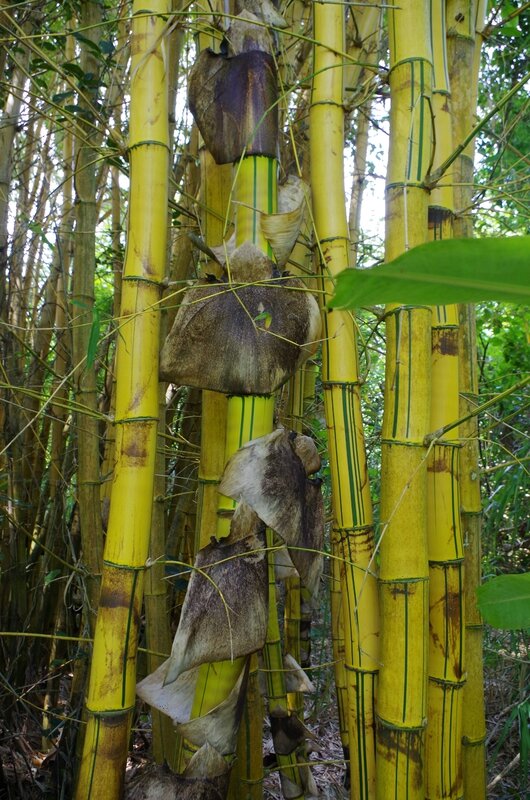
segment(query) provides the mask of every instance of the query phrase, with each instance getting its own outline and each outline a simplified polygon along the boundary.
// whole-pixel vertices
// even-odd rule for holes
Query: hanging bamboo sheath
[[[463,689],[465,684],[463,620],[464,606],[464,555],[460,522],[458,429],[434,443],[428,458],[427,490],[429,573],[429,670],[426,754],[426,798],[456,800],[462,796],[462,749],[461,734]],[[459,417],[458,346],[459,329],[457,307],[452,305],[433,307],[431,364],[432,374],[430,429],[436,430]],[[445,2],[431,4],[431,27],[434,70],[432,91],[435,149],[433,170],[452,153],[451,92],[447,71]],[[432,239],[450,238],[453,234],[453,205],[452,174],[446,174],[431,193],[429,208],[429,234]]]
[[[236,246],[250,240],[264,251],[269,252],[268,244],[262,235],[259,224],[259,212],[275,213],[276,207],[276,169],[271,158],[260,156],[248,156],[236,165],[234,190]],[[214,393],[205,392],[208,398],[205,412],[213,410],[219,403],[226,407],[226,438],[222,461],[224,465],[232,455],[248,441],[271,432],[273,423],[274,398],[248,396],[244,397],[232,396],[226,400],[218,399]],[[239,658],[229,662],[219,662],[203,665],[200,670],[192,713],[193,718],[204,715],[226,698],[237,682],[246,662],[246,658]],[[249,798],[254,786],[261,787],[261,778],[256,760],[257,740],[254,736],[252,751],[246,750],[245,760],[251,767],[251,774],[248,778]],[[218,515],[216,507],[216,535],[218,539],[228,536],[230,529],[229,518]],[[217,504],[220,512],[233,510],[235,504],[230,499],[221,497]],[[203,425],[203,436],[209,424],[215,424],[218,438],[219,430],[218,421],[206,415]],[[251,680],[252,691],[256,702],[258,697],[255,689],[257,675],[254,662]],[[208,532],[201,514],[201,543]],[[216,474],[220,462],[211,463]],[[212,471],[209,480],[217,480]],[[256,714],[256,707],[251,710]],[[208,541],[212,534],[210,529]]]
[[[344,662],[347,697],[343,699],[347,706],[351,776],[350,789],[352,798],[371,798],[375,796],[375,742],[374,719],[375,685],[378,663],[378,618],[377,587],[374,573],[372,514],[360,408],[359,382],[354,324],[349,312],[324,312],[323,355],[322,372],[332,485],[334,558],[339,558],[342,621],[344,633]],[[343,75],[344,29],[344,8],[338,4],[326,2],[314,5],[314,73],[310,113],[310,149],[313,210],[325,296],[333,292],[333,277],[348,264],[349,246],[344,199],[343,155],[344,139]]]
[[[277,186],[276,182],[277,166],[274,158],[250,156],[243,159],[236,167],[235,192],[235,216],[236,246],[248,240],[259,246],[268,256],[272,255],[269,243],[262,234],[259,222],[259,212],[275,213],[277,209]],[[273,718],[272,712],[289,713],[278,624],[274,571],[274,556],[270,552],[268,556],[269,588],[269,622],[266,641],[263,651],[263,657],[271,722]],[[242,418],[248,414],[248,402],[259,403],[263,419],[257,420],[259,427],[249,433],[249,440],[273,431],[274,397],[264,398],[229,398],[228,403],[240,402]],[[304,797],[303,781],[298,769],[296,751],[288,754],[276,754],[281,781],[295,787],[292,797]],[[267,546],[272,546],[272,533],[267,531]]]
[[[135,701],[136,655],[143,585],[143,572],[148,552],[157,432],[159,318],[158,303],[165,271],[168,156],[167,98],[163,15],[169,11],[168,3],[163,0],[153,0],[148,14],[140,2],[133,3],[131,87],[130,148],[131,177],[128,234],[123,284],[122,305],[118,338],[116,406],[116,456],[99,611],[96,626],[92,664],[86,708],[88,717],[86,737],[75,795],[76,799],[101,797],[118,799],[122,792],[131,716]]]
[[[225,462],[225,448],[227,405],[227,398],[224,394],[202,390],[201,442],[201,455],[199,464],[197,510],[197,549],[206,546],[217,527],[217,514],[219,502],[218,487]],[[260,800],[263,793],[262,727],[263,711],[261,696],[259,691],[257,658],[255,654],[251,656],[246,699],[239,730],[235,765],[231,771],[228,797],[243,800]],[[222,245],[226,233],[232,178],[232,168],[231,164],[217,165],[204,145],[200,150],[201,171],[202,230],[205,242],[210,247]]]
[[[430,408],[430,309],[389,306],[387,310],[387,346],[382,444],[380,576],[381,620],[381,661],[378,696],[377,771],[377,800],[424,800],[424,737],[426,717],[428,618],[428,590],[426,472],[426,452],[422,441],[428,429]],[[408,0],[388,12],[391,73],[390,147],[387,178],[386,233],[385,257],[388,262],[402,252],[424,241],[427,236],[427,195],[423,183],[432,155],[430,106],[432,62],[427,7],[422,1]]]
[[[483,623],[476,604],[476,588],[481,584],[481,526],[482,510],[479,473],[479,459],[477,418],[473,417],[459,426],[462,444],[460,476],[461,524],[465,547],[465,642],[467,679],[463,694],[462,740],[463,794],[467,797],[486,800],[486,766],[485,743],[486,733],[484,699],[483,653]],[[447,40],[449,72],[453,96],[453,141],[455,145],[462,141],[473,126],[478,94],[478,74],[481,45],[480,32],[484,26],[485,3],[474,0],[450,0],[447,5]],[[460,416],[464,416],[477,404],[478,386],[478,370],[476,348],[475,312],[473,306],[460,306],[459,311],[459,327]],[[472,237],[472,223],[467,209],[471,208],[473,177],[473,141],[453,164],[455,206],[457,214],[454,224],[454,236]]]

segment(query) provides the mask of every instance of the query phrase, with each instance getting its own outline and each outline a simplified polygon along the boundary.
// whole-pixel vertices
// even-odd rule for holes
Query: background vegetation
[[[129,180],[128,139],[131,11],[129,2],[0,2],[0,470],[0,798],[70,797],[94,619],[99,554],[108,520],[108,487],[112,454],[116,340],[120,335],[120,303]],[[484,516],[482,547],[484,577],[530,571],[528,394],[521,388],[480,415],[480,451]],[[170,124],[169,276],[164,309],[170,324],[182,288],[197,275],[201,254],[187,234],[200,236],[199,141],[186,105],[187,74],[195,58],[198,13],[177,3],[169,20],[171,43],[168,49],[171,77]],[[192,559],[195,524],[201,402],[198,390],[172,385],[164,397],[167,426],[158,436],[158,480],[155,497],[166,533],[168,603],[171,632],[176,629]],[[490,797],[528,797],[528,755],[530,747],[530,707],[529,630],[502,632],[486,626],[485,655]],[[530,99],[527,83],[479,132],[471,214],[477,235],[530,234]],[[477,306],[477,339],[481,403],[505,391],[530,371],[530,324],[527,308],[494,301]],[[479,117],[484,115],[528,72],[529,9],[503,0],[488,10],[481,67]],[[342,771],[342,751],[337,748],[328,597],[331,566],[327,561],[322,579],[320,612],[312,629],[312,674],[318,691],[307,707],[307,724],[315,726],[320,740],[313,757],[321,786],[339,785]],[[383,308],[362,309],[359,318],[363,408],[376,526],[379,520],[380,443],[383,407],[384,353]],[[383,36],[378,71],[362,98],[351,91],[347,155],[350,159],[364,118],[369,120],[368,160],[353,184],[380,183],[385,172],[388,101],[388,55]],[[305,153],[311,31],[308,20],[299,39],[287,37],[282,56],[294,72],[285,120],[301,158]],[[322,457],[325,501],[330,495],[320,357],[316,357],[316,393],[309,406],[308,424]],[[365,205],[357,255],[359,264],[366,267],[381,259],[382,243],[372,225],[380,210]],[[151,745],[151,719],[141,703],[134,718],[129,769],[144,763]],[[145,635],[142,631],[139,672],[146,674]],[[267,789],[272,797],[278,789],[271,780]],[[299,2],[301,20],[309,8]]]

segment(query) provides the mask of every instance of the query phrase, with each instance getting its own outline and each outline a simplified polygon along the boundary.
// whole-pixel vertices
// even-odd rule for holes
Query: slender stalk
[[[348,219],[348,226],[351,243],[351,265],[356,267],[360,242],[362,199],[363,193],[366,182],[367,155],[369,139],[369,125],[370,111],[372,107],[372,100],[370,99],[359,108],[357,113],[355,133],[355,148],[350,205]]]
[[[310,666],[310,633],[312,618],[312,600],[307,589],[302,584],[298,575],[285,579],[284,629],[284,652],[291,655],[302,667]],[[288,395],[287,406],[283,415],[282,421],[285,426],[299,433],[303,433],[306,408],[308,400],[306,391],[311,391],[310,385],[313,366],[305,363],[297,371],[288,384]],[[303,278],[311,275],[312,254],[307,244],[311,239],[311,224],[306,214],[301,231],[301,234],[290,256],[290,263],[298,266],[292,268],[293,273]],[[304,720],[304,707],[303,692],[288,693],[288,709],[295,712],[299,719]]]
[[[340,559],[340,577],[342,613],[344,632],[344,665],[347,696],[340,698],[347,703],[349,750],[345,754],[351,761],[351,798],[370,798],[375,796],[375,686],[378,664],[378,641],[379,625],[376,581],[373,570],[373,525],[360,406],[360,392],[354,323],[349,312],[324,312],[324,337],[322,375],[332,483],[333,525],[332,539],[334,551]],[[314,53],[314,74],[310,114],[311,176],[314,216],[324,290],[331,294],[333,287],[333,278],[349,261],[349,243],[344,201],[343,151],[344,145],[343,64],[339,53],[344,51],[344,8],[331,2],[314,4],[314,35],[316,42]]]
[[[5,333],[0,344],[2,375],[9,387],[16,386],[23,383],[18,374],[17,344],[11,326],[13,313],[16,309],[11,310],[11,294],[13,290],[8,269],[9,245],[8,217],[12,186],[15,143],[23,104],[23,99],[30,54],[29,49],[22,45],[12,69],[9,91],[5,93],[4,105],[0,114],[0,319],[5,327]],[[3,526],[3,565],[7,575],[11,571],[12,578],[5,607],[12,629],[23,630],[27,613],[27,592],[25,571],[27,552],[27,542],[18,529],[18,522],[24,506],[23,487],[20,479],[22,462],[21,441],[19,436],[11,441],[11,435],[7,432],[18,430],[22,427],[19,422],[20,414],[18,398],[9,388],[2,395],[1,412],[2,432],[0,446],[6,455],[5,472],[7,479],[3,481],[3,488],[8,498],[8,511]],[[35,26],[35,21],[32,14],[26,18],[23,28],[24,34],[31,34]],[[18,645],[12,642],[12,651],[7,658],[7,663],[14,661]],[[2,18],[9,28],[13,17],[5,10]],[[19,661],[16,668],[22,677]]]
[[[117,358],[116,423],[116,460],[109,521],[104,557],[103,581],[95,634],[92,666],[86,707],[88,718],[86,737],[75,796],[77,800],[99,797],[118,798],[122,793],[131,717],[135,702],[136,655],[143,588],[143,572],[148,552],[156,447],[157,417],[159,322],[158,301],[165,272],[168,144],[167,111],[167,88],[163,47],[164,15],[170,10],[167,0],[154,0],[151,14],[146,14],[140,1],[133,4],[130,147],[131,180],[128,235]]]
[[[387,308],[387,347],[382,442],[380,579],[382,632],[380,677],[378,698],[377,797],[381,800],[391,797],[424,800],[424,736],[426,712],[428,617],[428,595],[426,457],[423,440],[429,422],[430,392],[430,309],[391,306]],[[422,185],[432,157],[430,103],[432,63],[427,5],[417,0],[408,0],[388,12],[390,51],[390,88],[391,92],[390,145],[387,181],[386,232],[386,259],[390,260],[405,250],[426,240],[427,232],[427,195]]]
[[[478,426],[478,372],[476,350],[475,312],[473,306],[460,306],[459,311],[460,334],[459,339],[459,372],[460,390],[459,429],[462,442],[460,480],[461,524],[465,545],[465,639],[467,680],[463,693],[462,748],[463,791],[465,797],[485,800],[487,794],[486,779],[484,686],[483,665],[483,623],[476,604],[476,588],[481,584],[481,534],[482,512],[479,471]],[[453,95],[453,142],[462,142],[473,123],[478,93],[478,77],[481,42],[480,32],[484,25],[485,2],[473,0],[449,0],[447,7],[447,16],[451,23],[447,35],[449,71]],[[472,236],[472,220],[463,210],[471,207],[473,168],[473,142],[470,142],[453,164],[455,206],[458,213],[454,225],[455,236],[466,237]]]
[[[429,450],[427,483],[429,571],[429,670],[426,754],[426,797],[458,800],[462,795],[462,699],[465,682],[463,621],[464,603],[463,587],[464,575],[464,554],[459,509],[459,442],[446,436],[435,443]],[[433,307],[431,350],[432,379],[430,428],[438,428],[458,417],[459,393],[458,368],[458,317],[456,305]],[[432,3],[431,8],[431,24],[434,67],[432,98],[436,147],[434,167],[452,151],[451,92],[447,71],[445,3]],[[445,182],[432,191],[429,208],[429,232],[432,239],[450,238],[453,234],[453,189]],[[453,432],[456,439],[458,432],[456,428]]]
[[[57,250],[60,273],[56,287],[55,316],[53,327],[55,332],[55,356],[54,367],[55,379],[52,385],[58,404],[52,407],[53,418],[51,424],[49,474],[49,534],[46,538],[47,544],[54,550],[58,537],[64,536],[64,492],[62,491],[65,481],[63,470],[65,447],[65,437],[63,433],[66,416],[65,405],[67,390],[64,379],[69,361],[69,340],[67,328],[67,305],[65,287],[68,283],[70,271],[69,254],[71,249],[73,216],[73,138],[69,132],[65,130],[62,148],[64,181],[63,186],[62,220]],[[50,728],[50,720],[46,715],[47,708],[57,707],[58,686],[48,689],[44,704],[43,732]],[[61,620],[64,613],[63,595],[59,594],[61,604],[56,613],[56,619]],[[50,673],[57,645],[54,640],[49,659]],[[51,743],[44,734],[43,738],[47,743],[42,746],[49,747]]]
[[[96,200],[96,150],[92,143],[94,139],[92,107],[85,97],[80,97],[79,101],[85,109],[88,121],[80,120],[83,137],[75,140],[75,170],[76,209],[72,290],[74,389],[76,402],[89,413],[83,414],[78,412],[76,429],[78,457],[77,490],[83,559],[86,569],[86,619],[92,636],[94,631],[101,579],[103,548],[100,499],[99,428],[97,416],[97,393],[95,363],[93,356],[89,357],[89,347],[95,315],[94,285],[96,260],[95,241],[97,219]],[[101,20],[101,6],[93,1],[83,4],[80,25],[90,27],[89,39],[96,40],[99,34],[97,27]],[[97,76],[100,63],[86,42],[81,42],[81,69]]]
[[[146,571],[144,599],[146,621],[147,671],[151,673],[157,669],[171,649],[170,612],[170,600],[165,572],[164,556],[167,552],[166,509],[167,462],[164,438],[167,428],[166,399],[167,384],[161,381],[158,388],[158,429],[152,519],[149,552],[150,568]],[[155,761],[159,764],[167,763],[172,769],[177,766],[180,741],[170,719],[158,709],[151,708],[152,732],[152,748]],[[169,104],[170,99],[174,98],[182,49],[182,37],[177,28],[167,39],[168,122],[170,123],[175,111]],[[161,315],[161,341],[167,335],[168,311],[163,309]],[[171,229],[171,219],[168,208],[166,216],[169,235]],[[167,238],[168,262],[170,255],[171,241],[170,234]],[[170,157],[168,165],[168,181],[172,178]],[[173,1],[171,5],[174,9],[179,5]],[[168,140],[172,141],[171,132]]]

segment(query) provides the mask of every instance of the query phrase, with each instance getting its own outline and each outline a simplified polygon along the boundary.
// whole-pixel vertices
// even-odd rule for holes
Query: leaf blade
[[[352,269],[344,270],[338,277],[335,295],[329,304],[331,308],[350,308],[381,303],[404,303],[416,305],[435,305],[455,303],[481,302],[491,300],[520,303],[530,302],[530,235],[500,239],[448,239],[426,243],[410,250],[389,263],[362,270]]]
[[[525,573],[504,575],[493,578],[481,586],[477,588],[477,596],[479,609],[486,622],[495,627],[507,630],[517,630],[530,628],[530,572]]]

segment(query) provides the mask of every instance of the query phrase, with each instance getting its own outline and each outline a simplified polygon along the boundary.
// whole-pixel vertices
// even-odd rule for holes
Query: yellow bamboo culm
[[[460,519],[458,430],[453,429],[448,435],[435,442],[429,454],[427,484],[428,510],[428,543],[430,575],[429,673],[426,754],[426,799],[458,800],[462,795],[462,701],[465,682],[464,661],[464,558]],[[430,429],[436,430],[459,417],[458,315],[456,305],[433,307],[431,364],[432,377]],[[452,153],[451,92],[447,70],[445,3],[433,3],[431,7],[434,72],[432,92],[436,146],[433,170]],[[452,174],[446,174],[432,191],[429,208],[429,233],[431,239],[447,239],[453,236],[453,197]]]
[[[167,95],[164,36],[164,15],[169,12],[169,3],[164,0],[155,0],[148,15],[140,2],[133,3],[131,87],[130,154],[131,175],[128,236],[118,337],[116,407],[116,455],[99,611],[96,626],[92,664],[86,707],[88,720],[84,747],[75,796],[77,800],[121,796],[132,712],[135,703],[136,657],[143,588],[143,575],[149,546],[157,431],[159,320],[158,304],[165,272],[168,157]]]
[[[219,497],[217,489],[225,462],[225,452],[227,397],[217,392],[202,390],[201,453],[198,478],[197,541],[197,550],[209,544],[213,533],[217,528]],[[235,763],[230,775],[229,798],[245,800],[261,800],[263,777],[262,738],[263,706],[258,684],[258,671],[257,656],[253,654],[250,661],[246,700],[238,737]],[[229,205],[232,173],[232,164],[217,165],[209,152],[203,147],[201,151],[201,199],[203,208],[201,222],[203,238],[209,247],[221,245],[227,233],[227,217]]]
[[[270,213],[276,212],[276,161],[267,157],[250,156],[235,165],[235,183],[233,195],[235,214],[236,246],[248,240],[268,251],[268,245],[262,234],[259,225],[260,210]],[[226,400],[226,422],[223,464],[248,441],[271,432],[273,427],[274,397],[232,396]],[[200,669],[191,717],[195,718],[204,715],[227,697],[237,681],[246,662],[245,657],[234,660],[204,664]],[[217,494],[217,520],[215,536],[220,539],[229,535],[231,514],[235,506],[234,500]],[[182,769],[192,752],[184,747]],[[215,393],[207,393],[213,395],[209,402],[215,402]],[[205,529],[201,534],[201,542],[206,533]],[[255,759],[255,754],[247,757]]]
[[[351,798],[375,798],[375,685],[379,660],[378,642],[379,622],[375,572],[372,516],[360,405],[360,391],[354,322],[351,313],[340,311],[323,313],[324,333],[322,376],[331,473],[333,516],[332,544],[334,557],[338,557],[341,592],[341,614],[344,634],[344,671],[339,680],[345,678],[347,696],[341,699],[347,706],[349,754],[351,774],[350,787]],[[310,114],[310,154],[313,209],[325,298],[333,292],[333,277],[348,264],[350,250],[344,200],[343,150],[344,142],[343,68],[344,62],[344,7],[338,3],[314,3],[314,73]],[[334,631],[339,632],[340,621],[334,620]],[[335,591],[334,611],[337,615],[337,596]]]
[[[208,544],[216,529],[217,520],[218,494],[217,489],[225,462],[226,414],[227,399],[225,395],[203,389],[202,394],[201,427],[201,451],[198,474],[197,525],[197,534],[196,549],[200,549]],[[217,246],[222,243],[226,225],[227,212],[230,195],[231,173],[231,165],[217,165],[208,151],[203,146],[200,151],[201,173],[201,201],[202,207],[201,226],[204,240],[209,247]]]
[[[391,305],[387,310],[387,347],[382,445],[380,574],[381,622],[381,663],[378,694],[377,777],[377,800],[424,800],[424,737],[426,713],[428,621],[428,589],[426,464],[427,454],[422,442],[428,430],[430,410],[430,309]],[[386,237],[386,261],[427,239],[427,195],[423,183],[432,155],[430,95],[432,79],[432,59],[430,45],[430,24],[427,5],[418,0],[408,0],[388,11],[391,73],[390,150],[387,176]]]
[[[236,245],[246,241],[251,241],[272,258],[272,253],[269,243],[262,234],[259,222],[260,212],[275,213],[277,209],[277,165],[275,160],[264,156],[250,156],[242,160],[236,167],[235,189],[236,229]],[[283,671],[283,665],[279,632],[276,599],[274,557],[269,553],[268,560],[269,582],[269,622],[266,641],[263,651],[263,658],[266,668],[265,675],[270,708],[279,703],[282,709],[287,712],[288,704]],[[301,789],[298,797],[303,797],[302,781],[297,766],[297,757],[295,752],[285,756],[277,754],[278,765],[282,771],[282,776]],[[250,438],[256,438],[272,431],[273,427],[274,398],[237,398],[241,403],[241,422],[249,415],[249,400],[268,403],[267,421],[260,432],[256,431]],[[267,531],[267,546],[272,546],[272,533]],[[253,786],[249,785],[249,792]]]
[[[485,800],[487,794],[485,741],[486,737],[483,662],[483,624],[476,602],[476,588],[481,582],[481,531],[482,509],[480,485],[477,417],[460,424],[460,435],[462,444],[460,474],[461,521],[465,558],[465,640],[467,680],[463,692],[462,743],[463,794],[465,798]],[[478,93],[478,78],[481,44],[480,32],[484,26],[485,6],[484,0],[450,0],[447,4],[447,43],[449,72],[453,96],[453,141],[456,146],[473,127]],[[478,388],[478,370],[476,352],[475,312],[473,306],[460,306],[459,311],[459,354],[460,416],[465,416],[477,404]],[[455,209],[454,236],[468,237],[473,235],[472,223],[468,210],[471,206],[473,183],[473,141],[453,164]]]

